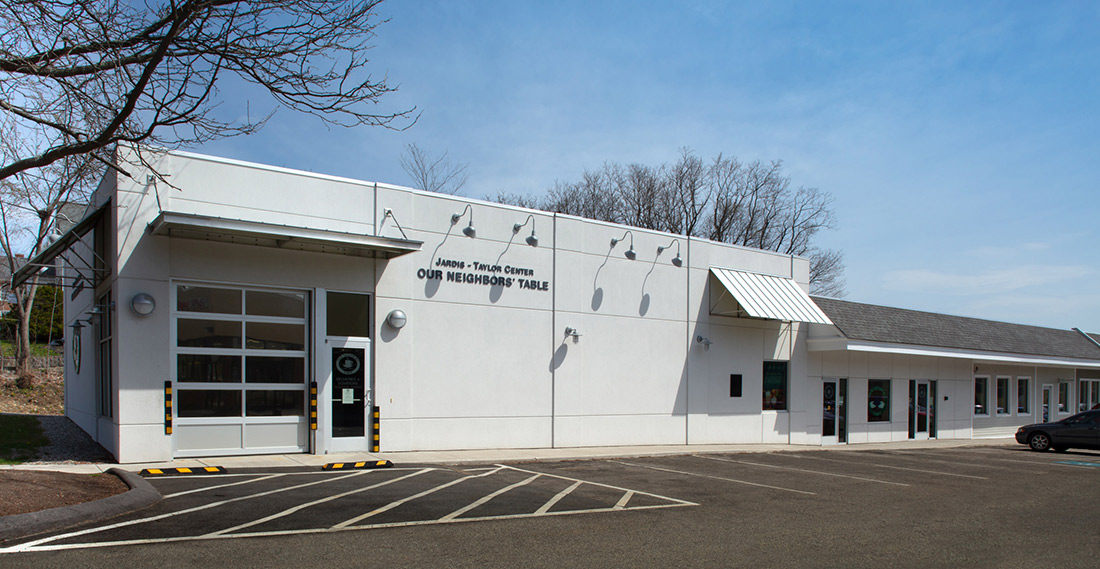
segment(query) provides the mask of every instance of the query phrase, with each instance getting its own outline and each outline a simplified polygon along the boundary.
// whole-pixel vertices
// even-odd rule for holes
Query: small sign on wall
[[[354,389],[348,388],[343,388],[341,402],[344,404],[350,404],[354,403]]]

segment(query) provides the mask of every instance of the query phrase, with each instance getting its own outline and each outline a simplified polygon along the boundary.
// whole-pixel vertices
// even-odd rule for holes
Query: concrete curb
[[[126,492],[95,501],[22,514],[0,517],[0,543],[89,522],[100,520],[142,509],[161,500],[162,496],[152,485],[137,474],[116,468],[111,468],[106,471],[120,478],[130,489]]]

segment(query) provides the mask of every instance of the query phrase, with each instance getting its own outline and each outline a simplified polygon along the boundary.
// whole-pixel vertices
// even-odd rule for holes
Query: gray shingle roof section
[[[1014,354],[1100,360],[1100,349],[1077,331],[1047,328],[873,305],[820,297],[812,297],[813,301],[826,313],[840,331],[849,339],[888,343]]]

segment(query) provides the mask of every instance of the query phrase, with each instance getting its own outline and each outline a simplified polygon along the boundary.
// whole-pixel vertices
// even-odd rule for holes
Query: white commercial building
[[[124,463],[185,457],[267,453],[571,447],[602,445],[745,443],[823,444],[937,437],[1004,436],[1017,426],[1100,400],[1099,345],[1082,333],[960,319],[1005,334],[1022,334],[1017,343],[988,340],[937,342],[912,331],[891,335],[897,317],[916,312],[808,297],[809,264],[805,259],[573,217],[391,186],[177,152],[153,155],[148,168],[123,151],[131,176],[108,172],[85,218],[15,277],[17,283],[54,256],[66,260],[66,414]],[[915,324],[941,327],[957,317],[934,315]]]

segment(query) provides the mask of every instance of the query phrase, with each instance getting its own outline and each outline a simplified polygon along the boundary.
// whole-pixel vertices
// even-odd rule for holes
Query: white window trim
[[[990,393],[990,376],[975,376],[971,386],[971,403],[973,411],[972,412],[974,417],[984,417],[982,418],[993,416],[989,413],[990,403],[989,405]],[[984,380],[986,385],[985,392],[985,399],[983,407],[986,412],[978,413],[976,409],[978,402],[973,400],[976,389],[976,383],[980,380]]]
[[[996,376],[994,383],[994,407],[996,416],[1004,417],[1013,415],[1013,397],[1012,392],[1013,384],[1011,376]],[[999,398],[999,386],[1002,379],[1006,380],[1005,405],[1003,413],[997,405]]]
[[[1033,387],[1030,376],[1016,376],[1016,387],[1014,399],[1014,406],[1017,416],[1032,416],[1033,404],[1032,391]],[[1018,399],[1019,391],[1019,385],[1021,381],[1027,382],[1027,401],[1028,405],[1027,410],[1023,412],[1019,411],[1019,403]]]
[[[1056,395],[1057,399],[1056,412],[1059,415],[1069,416],[1073,414],[1073,408],[1075,404],[1074,391],[1072,388],[1071,381],[1065,380],[1059,380],[1056,386]],[[1065,401],[1062,398],[1062,389],[1064,385],[1066,394]],[[1063,410],[1063,402],[1064,406],[1065,410]]]

